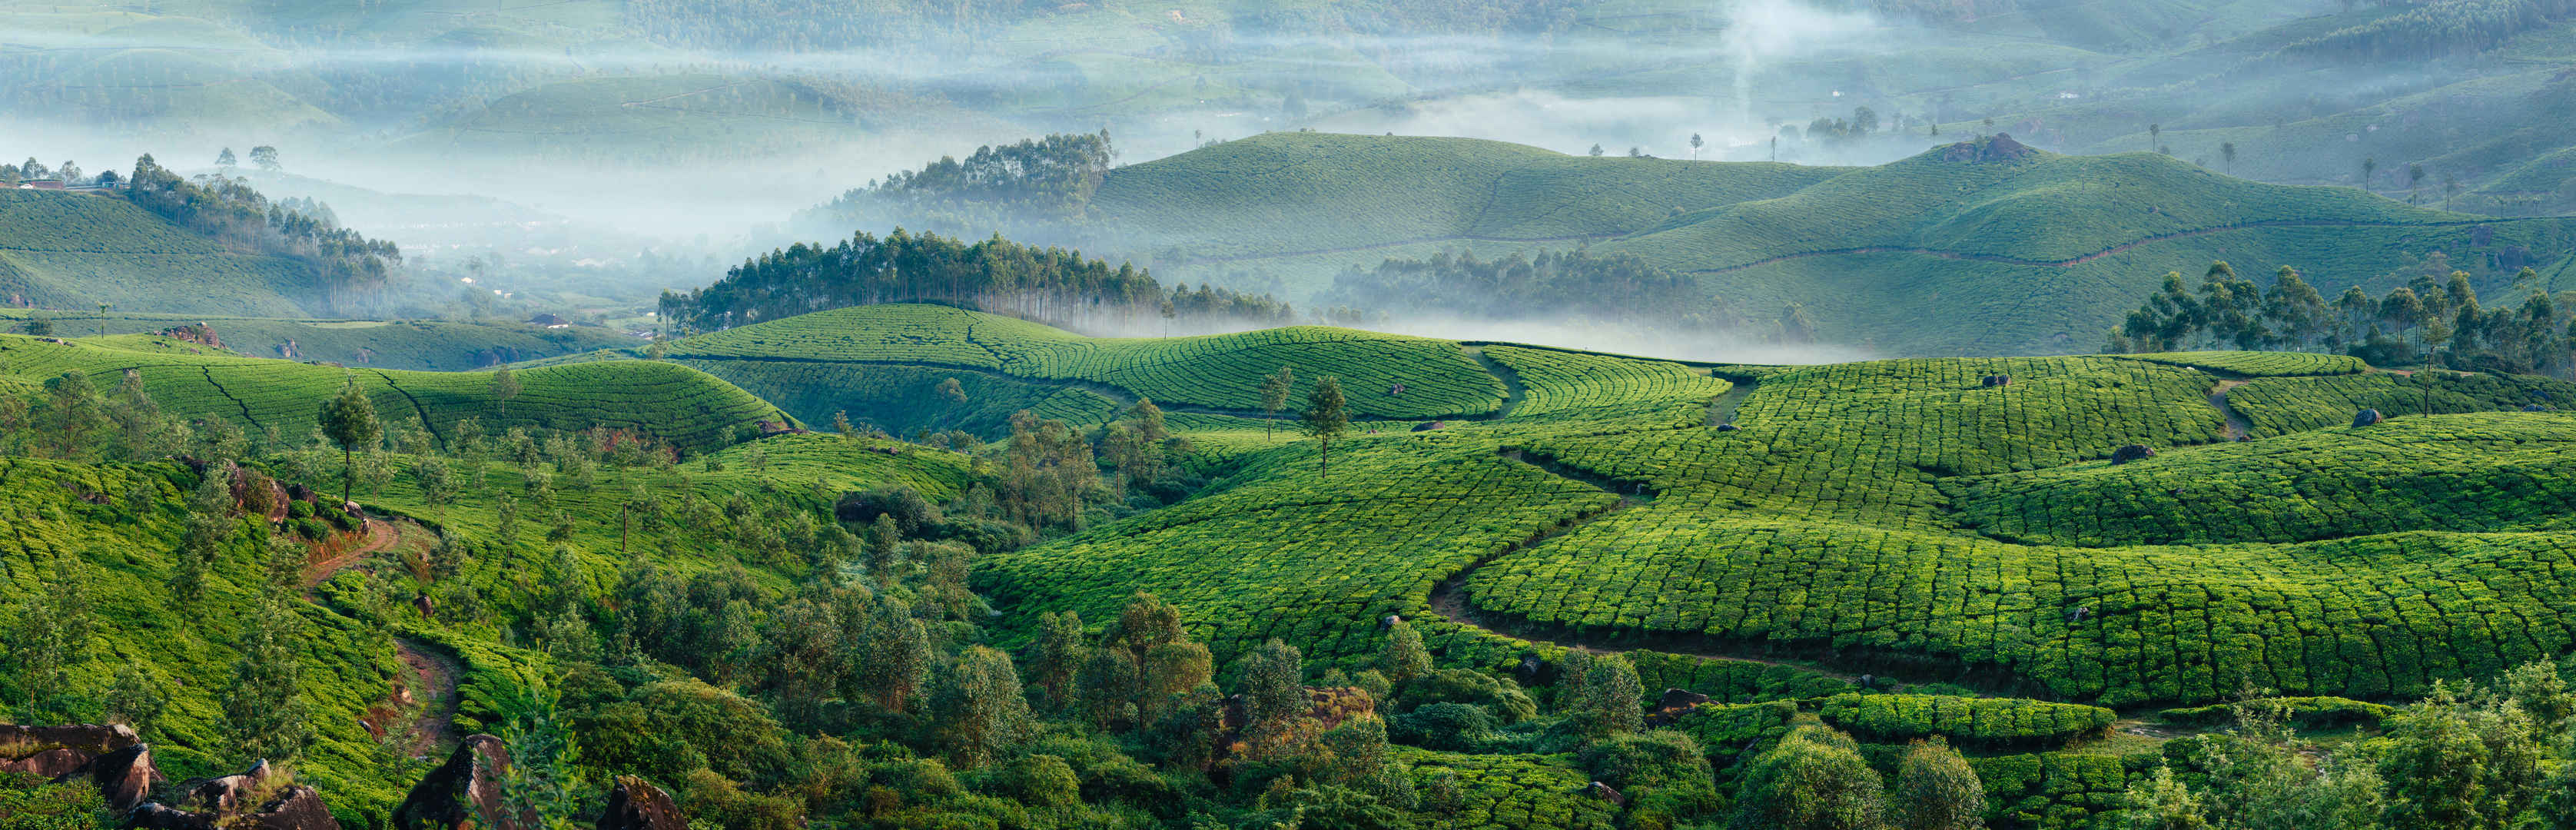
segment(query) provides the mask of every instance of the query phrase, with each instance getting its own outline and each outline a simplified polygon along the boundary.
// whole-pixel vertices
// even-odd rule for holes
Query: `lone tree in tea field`
[[[372,447],[382,438],[382,425],[373,407],[354,377],[346,378],[338,394],[321,405],[317,420],[325,435],[344,451],[343,476],[344,484],[343,503],[347,504],[353,491],[354,477],[354,450],[362,446]]]
[[[1321,443],[1322,451],[1319,473],[1329,474],[1329,444],[1348,430],[1349,422],[1346,399],[1336,377],[1328,376],[1319,380],[1308,396],[1308,404],[1300,419],[1303,433]]]
[[[521,385],[510,368],[502,366],[494,373],[489,385],[489,393],[496,401],[499,413],[506,417],[508,402],[522,391]]]
[[[1294,375],[1291,367],[1283,365],[1274,373],[1266,377],[1259,388],[1263,409],[1274,421],[1278,412],[1285,408],[1294,383]],[[1265,440],[1271,438],[1275,424],[1265,423]]]

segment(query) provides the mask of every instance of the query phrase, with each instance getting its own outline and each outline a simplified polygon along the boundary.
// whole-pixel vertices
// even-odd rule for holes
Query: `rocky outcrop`
[[[292,784],[263,760],[241,773],[208,779],[195,779],[178,785],[178,807],[145,802],[128,814],[129,826],[162,830],[339,830],[340,826],[312,787]]]
[[[606,807],[596,826],[600,830],[686,830],[687,822],[668,794],[657,787],[634,776],[619,776],[608,798]]]
[[[147,747],[128,726],[83,724],[56,726],[24,726],[0,724],[0,771],[36,774],[58,783],[87,778],[97,786],[112,810],[127,811],[144,802],[164,780],[154,767]]]
[[[2358,427],[2374,425],[2384,420],[2382,415],[2377,409],[2362,409],[2357,412],[2352,421],[2352,427]]]
[[[223,348],[215,327],[203,322],[193,324],[183,325],[163,330],[161,335],[172,339],[218,349]]]
[[[539,825],[533,815],[512,814],[504,802],[499,781],[510,766],[508,749],[500,739],[484,733],[465,737],[446,762],[423,777],[393,813],[393,825],[402,830],[449,830],[469,826],[490,830],[528,830]]]
[[[86,774],[99,790],[110,809],[119,812],[131,810],[147,801],[151,795],[165,780],[153,763],[148,746],[138,744],[97,757],[88,764]]]

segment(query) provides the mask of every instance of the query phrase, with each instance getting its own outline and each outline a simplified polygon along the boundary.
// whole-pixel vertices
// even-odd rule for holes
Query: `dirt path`
[[[2247,383],[2246,379],[2220,380],[2208,396],[2209,404],[2221,414],[2225,421],[2226,439],[2232,441],[2240,441],[2250,438],[2251,422],[2228,404],[2227,395],[2232,390]]]
[[[365,542],[347,551],[307,565],[303,577],[303,586],[309,596],[312,589],[341,571],[361,561],[368,555],[390,549],[402,539],[401,526],[386,520],[369,518],[365,522],[367,537]]]
[[[457,710],[457,691],[462,668],[453,659],[421,643],[408,639],[396,639],[397,654],[406,667],[406,682],[414,703],[420,707],[419,716],[412,727],[415,734],[414,754],[434,756],[437,749],[455,740],[453,719]]]

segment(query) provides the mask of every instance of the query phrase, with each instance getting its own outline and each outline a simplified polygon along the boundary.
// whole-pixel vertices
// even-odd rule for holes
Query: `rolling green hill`
[[[984,393],[971,392],[952,422],[944,417],[935,424],[898,421],[913,426],[989,425],[1008,412],[983,409],[982,395],[1028,396],[1060,417],[1105,416],[1125,408],[1086,386],[1131,403],[1140,394],[1168,407],[1215,409],[1221,414],[1258,411],[1260,380],[1283,365],[1297,367],[1299,382],[1291,397],[1299,401],[1320,375],[1340,375],[1356,416],[1403,419],[1481,416],[1501,408],[1508,394],[1504,383],[1484,370],[1454,342],[1313,326],[1186,338],[1089,338],[1013,318],[933,305],[875,305],[819,312],[687,338],[671,344],[670,357],[754,388],[776,390],[809,423],[827,423],[833,410],[871,410],[868,399],[896,389],[847,380],[849,368],[929,367],[950,371],[904,373],[934,385],[947,375],[983,373]],[[894,398],[922,406],[924,398]]]
[[[213,327],[224,348],[250,357],[281,357],[375,368],[438,371],[459,371],[627,345],[635,339],[600,327],[582,326],[552,329],[517,323],[464,323],[435,321],[317,320],[170,314],[98,314],[93,311],[50,311],[0,310],[0,328],[22,332],[28,321],[39,316],[51,322],[59,335],[76,337],[104,334],[158,333],[174,327],[201,323]]]
[[[1793,729],[1849,729],[1862,762],[1884,772],[1916,737],[1938,736],[1971,750],[1989,826],[2011,830],[2090,827],[2210,720],[2199,707],[2260,687],[2374,723],[2388,711],[2335,697],[2406,705],[2441,680],[2484,677],[2576,650],[2565,540],[2576,419],[2528,404],[2567,400],[2576,385],[2540,378],[2379,371],[2340,356],[2219,352],[2083,357],[1896,360],[1800,367],[1703,366],[1503,343],[1464,343],[1305,326],[1208,337],[1100,339],[951,307],[888,304],[820,312],[675,341],[661,362],[612,351],[516,370],[525,391],[502,407],[484,374],[354,370],[381,412],[451,431],[469,414],[490,428],[631,426],[699,453],[688,464],[591,469],[569,441],[503,458],[391,459],[358,495],[386,528],[291,514],[281,528],[319,542],[302,619],[338,635],[303,652],[319,712],[365,712],[388,680],[434,682],[414,658],[453,661],[458,729],[526,716],[525,689],[553,676],[593,772],[660,774],[701,818],[731,809],[713,780],[757,782],[763,760],[839,750],[776,737],[816,721],[849,736],[896,735],[862,720],[831,720],[863,687],[798,700],[800,642],[872,643],[881,622],[845,630],[828,609],[903,597],[941,655],[1007,645],[1030,684],[1049,676],[1048,614],[1072,611],[1104,634],[1157,623],[1128,603],[1150,590],[1219,667],[1283,642],[1303,650],[1320,706],[1367,688],[1398,630],[1421,635],[1434,670],[1373,700],[1409,782],[1441,796],[1402,809],[1428,827],[1628,827],[1659,814],[1568,789],[1601,776],[1600,744],[1566,737],[1576,648],[1625,657],[1640,689],[1683,688],[1713,699],[1657,716],[1728,793]],[[65,561],[77,561],[106,624],[78,653],[77,693],[100,694],[96,666],[136,654],[184,664],[155,671],[185,683],[157,736],[180,771],[215,770],[230,760],[217,702],[236,635],[159,605],[196,473],[173,463],[0,462],[0,515],[27,517],[0,551],[0,602],[37,603]],[[0,336],[0,386],[47,401],[42,378],[78,370],[105,388],[131,368],[164,411],[305,431],[319,399],[353,370],[220,355],[160,337],[117,335],[64,342]],[[1018,407],[1072,423],[957,452],[862,436],[781,435],[723,446],[720,432],[777,411],[692,365],[766,392],[799,416],[842,411],[888,428],[995,431]],[[1315,444],[1244,409],[1251,381],[1285,363],[1304,381],[1341,374],[1360,420],[1323,461]],[[305,771],[349,821],[383,814],[407,775],[346,721],[325,725]],[[1143,395],[1168,407],[1167,496],[1148,496],[1127,448],[1060,452]],[[665,730],[697,751],[722,745],[668,684],[703,682],[689,699],[760,715],[723,732],[765,747],[735,758],[640,751],[619,729]],[[1100,709],[1055,707],[1050,690],[1033,713],[1051,731],[1010,752],[1096,759]],[[1016,526],[996,501],[1032,498],[1072,463],[1092,463],[1068,526]],[[256,560],[230,552],[198,607],[226,620],[258,614]],[[1491,712],[1548,708],[1487,726],[1430,700]],[[433,526],[464,542],[462,561],[431,556]],[[950,713],[957,690],[936,679],[924,711]],[[957,790],[1008,793],[1009,778],[974,774]],[[2389,420],[2347,427],[2359,405],[2378,406]],[[959,804],[945,786],[907,794]],[[446,465],[471,470],[459,496]]]
[[[293,317],[306,312],[297,298],[313,296],[321,281],[308,265],[286,258],[241,254],[117,197],[41,191],[0,190],[0,293],[38,307],[86,309],[105,302],[130,309],[188,313]]]
[[[95,342],[0,335],[0,374],[38,382],[71,371],[87,374],[96,388],[113,389],[129,369],[141,376],[145,390],[168,411],[233,421],[253,436],[274,428],[286,440],[298,440],[314,429],[317,403],[329,397],[348,378],[355,378],[388,419],[417,421],[441,438],[459,419],[476,418],[494,431],[516,426],[555,430],[580,430],[597,426],[639,431],[693,453],[725,446],[729,436],[754,434],[759,420],[786,421],[778,409],[723,381],[680,365],[643,361],[587,363],[515,372],[523,391],[507,400],[494,397],[491,373],[451,373],[339,367],[206,353],[205,348],[157,337],[118,336]]]
[[[1164,278],[1223,280],[1244,273],[1282,277],[1295,295],[1348,266],[1457,248],[1486,254],[1589,244],[1596,253],[1631,254],[1697,281],[1704,295],[1761,319],[1794,301],[1818,321],[1821,341],[1905,354],[2065,353],[2095,349],[2107,329],[2170,271],[2196,272],[2215,259],[2258,268],[2292,264],[2317,285],[2385,291],[2435,250],[2494,288],[2524,263],[2552,265],[2576,251],[2576,227],[2561,219],[2497,220],[2409,205],[2349,188],[2281,186],[2237,179],[2157,153],[2067,157],[1996,139],[1953,144],[1881,167],[1841,168],[1565,156],[1528,147],[1469,140],[1274,132],[1112,171],[1091,203],[1102,246],[1152,260]]]

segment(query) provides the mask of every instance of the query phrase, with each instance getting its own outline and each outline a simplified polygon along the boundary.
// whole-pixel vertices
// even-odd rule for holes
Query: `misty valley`
[[[857,830],[2535,830],[2576,827],[2576,141],[2576,0],[857,0],[103,0],[0,3],[0,830]]]

